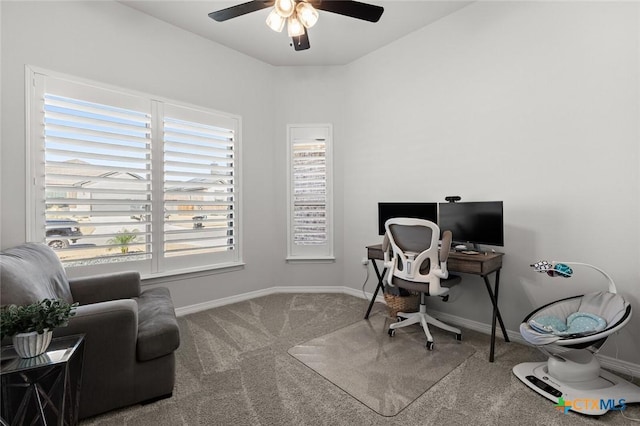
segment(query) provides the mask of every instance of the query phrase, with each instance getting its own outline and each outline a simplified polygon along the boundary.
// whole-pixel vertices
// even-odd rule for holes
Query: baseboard
[[[178,308],[175,309],[176,316],[180,317],[185,315],[192,314],[218,307],[240,302],[276,293],[272,288],[260,290],[241,294],[196,304]]]
[[[367,300],[371,300],[373,293],[368,292],[348,287],[337,287],[340,288],[342,293],[356,297],[362,298]],[[376,302],[387,304],[386,303],[381,291],[376,298]]]
[[[209,301],[174,309],[178,317],[214,308],[244,301],[273,294],[284,293],[339,293],[370,300],[373,295],[372,293],[343,286],[278,286]],[[485,334],[491,334],[491,325],[471,320],[454,315],[438,311],[429,311],[433,316],[445,322]],[[604,368],[635,377],[640,377],[640,365],[603,355],[597,354],[598,359]],[[528,345],[519,332],[507,330],[507,334],[510,340],[517,343]],[[383,295],[379,293],[376,298],[376,302],[385,303]],[[498,339],[502,339],[502,334],[498,324],[496,334]],[[560,351],[568,349],[560,347],[555,347]]]
[[[433,310],[429,310],[429,314],[430,314],[444,322],[448,323],[485,334],[491,334],[491,325],[471,320],[443,312]],[[516,332],[511,330],[507,330],[507,335],[511,341],[523,344],[528,344],[522,337],[519,332]],[[499,324],[496,324],[496,338],[502,339],[502,333]]]
[[[600,361],[601,366],[605,368],[628,376],[629,375],[635,378],[640,377],[640,365],[639,365],[622,360],[600,354],[596,354],[597,359]],[[630,377],[624,377],[625,379],[630,380]]]
[[[363,293],[351,288],[335,286],[278,286],[265,289],[259,290],[196,304],[174,309],[177,317],[195,313],[214,308],[244,301],[273,294],[284,293],[335,293],[346,294],[370,300],[372,294],[367,292]],[[375,301],[384,303],[384,298],[379,295]]]

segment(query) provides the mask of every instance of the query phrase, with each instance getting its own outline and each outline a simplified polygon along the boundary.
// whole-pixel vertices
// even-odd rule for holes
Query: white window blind
[[[151,176],[150,117],[148,113],[120,108],[46,93],[44,97],[45,213],[46,242],[56,249],[65,251],[63,257],[70,263],[94,258],[123,257],[148,258],[151,254],[150,242],[151,228]],[[83,228],[82,243],[86,246],[84,250],[74,250],[69,243],[78,241]],[[81,224],[90,224],[91,231],[87,231]]]
[[[293,186],[293,242],[297,245],[316,245],[327,244],[327,219],[326,140],[320,139],[294,139],[292,148],[293,176],[292,182]]]
[[[289,198],[289,259],[302,259],[327,258],[333,255],[332,229],[331,156],[331,138],[330,125],[320,126],[315,125],[305,126],[298,126],[290,125],[289,130],[289,163],[290,167],[289,182],[290,191]]]
[[[235,211],[235,157],[234,148],[235,138],[234,129],[226,128],[165,116],[164,121],[164,207],[165,211],[164,232],[164,249],[166,256],[181,256],[190,254],[235,250],[236,223],[234,215]]]
[[[156,99],[149,96],[81,81],[32,71],[29,104],[30,159],[28,172],[30,209],[28,240],[46,242],[54,249],[71,275],[135,269],[147,276],[229,266],[240,264],[239,182],[238,139],[240,117]]]

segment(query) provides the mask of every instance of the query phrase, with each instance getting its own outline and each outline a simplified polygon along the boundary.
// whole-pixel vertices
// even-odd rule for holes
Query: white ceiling
[[[270,64],[278,66],[327,65],[344,65],[466,6],[472,1],[452,0],[441,1],[429,0],[361,0],[384,7],[384,12],[379,22],[372,23],[322,11],[317,24],[309,30],[310,49],[296,52],[290,45],[291,40],[286,33],[286,29],[281,33],[276,33],[266,26],[265,21],[271,7],[223,22],[217,22],[208,17],[208,13],[242,3],[248,0],[227,1],[213,0],[178,0],[160,1],[138,0],[120,0],[121,3],[173,25]]]

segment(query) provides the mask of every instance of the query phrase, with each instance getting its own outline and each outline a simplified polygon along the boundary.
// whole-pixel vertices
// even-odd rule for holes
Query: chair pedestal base
[[[569,410],[588,415],[602,415],[611,410],[623,410],[626,404],[634,402],[640,402],[640,388],[629,382],[605,370],[600,370],[597,378],[591,378],[584,381],[566,382],[551,376],[548,369],[547,362],[527,362],[516,365],[513,369],[514,375],[530,388],[556,404],[556,408],[564,411]]]
[[[427,338],[428,346],[430,342],[432,349],[433,338],[429,330],[428,323],[444,330],[456,333],[456,339],[461,341],[461,330],[444,323],[426,313],[426,305],[420,305],[420,311],[418,312],[409,313],[399,312],[397,316],[405,319],[396,323],[392,323],[389,327],[390,334],[392,334],[392,330],[420,323],[421,324]]]
[[[548,374],[562,382],[566,383],[583,382],[587,382],[591,380],[596,380],[600,375],[600,364],[596,357],[589,351],[585,349],[575,350],[575,349],[550,356],[547,361],[547,366]]]

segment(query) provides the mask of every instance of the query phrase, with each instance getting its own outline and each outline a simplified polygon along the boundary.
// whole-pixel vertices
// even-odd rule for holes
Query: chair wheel
[[[403,318],[398,316],[396,318],[396,322],[402,322],[403,320]]]
[[[432,351],[434,348],[434,342],[430,341],[427,341],[426,346],[427,350]]]
[[[462,334],[456,334],[456,339],[457,341],[461,341],[462,339]]]
[[[395,337],[395,329],[389,329],[388,332],[389,336],[393,337],[394,335]]]

